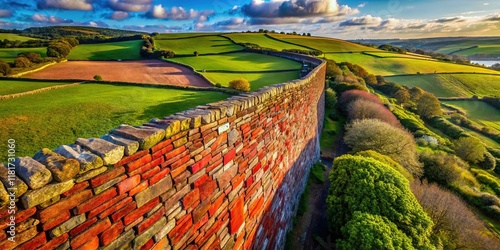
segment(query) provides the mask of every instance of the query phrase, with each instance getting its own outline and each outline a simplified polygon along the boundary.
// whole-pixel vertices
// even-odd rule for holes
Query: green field
[[[214,55],[193,57],[177,57],[169,59],[169,60],[180,63],[189,65],[193,67],[198,71],[207,70],[216,70],[239,71],[254,71],[273,70],[296,69],[301,69],[301,64],[295,61],[290,60],[278,57],[252,53],[240,52],[234,53],[220,55]]]
[[[467,56],[475,54],[500,54],[500,46],[496,40],[463,40],[465,41],[454,42],[441,46],[436,52],[445,54],[449,54],[451,53],[455,55]],[[478,48],[470,48],[474,46],[478,46]]]
[[[257,44],[262,47],[267,48],[275,49],[279,51],[286,49],[293,49],[308,50],[308,48],[279,41],[270,38],[261,33],[233,33],[224,35],[230,38],[237,43],[252,43]]]
[[[290,72],[268,73],[243,73],[245,74],[237,73],[216,73],[208,72],[202,74],[205,76],[215,84],[219,83],[223,86],[229,86],[229,81],[240,78],[244,78],[248,80],[251,84],[251,91],[256,90],[264,86],[285,82],[296,79],[298,79],[300,75],[300,71],[297,71]]]
[[[422,56],[417,54],[408,53],[404,54],[392,52],[365,52],[364,54],[372,55],[377,57],[388,58],[411,58],[416,59],[431,60],[435,61],[436,60],[426,56]]]
[[[8,33],[0,33],[0,40],[2,40],[6,39],[12,41],[23,41],[34,40],[38,40],[40,39],[23,36],[17,35],[18,34]]]
[[[111,43],[89,44],[85,44],[79,45],[71,50],[68,60],[115,60],[119,59],[126,60],[134,60],[141,59],[139,52],[142,44],[142,40],[136,40],[132,41],[116,42]]]
[[[452,73],[461,72],[500,74],[498,73],[500,72],[479,67],[434,61],[413,59],[409,58],[380,58],[360,53],[334,53],[332,54],[326,54],[326,58],[335,60],[337,62],[350,62],[362,66],[369,72],[376,75],[381,75],[385,76],[405,74],[429,73],[454,72]]]
[[[47,48],[43,47],[39,47],[35,48],[0,48],[0,60],[7,62],[13,62],[17,57],[19,53],[26,52],[33,52],[38,53],[42,55],[42,57],[46,57],[46,54]]]
[[[16,140],[16,155],[21,156],[32,155],[42,147],[54,148],[63,144],[73,143],[78,137],[98,137],[106,134],[109,130],[122,124],[140,125],[155,117],[159,118],[200,105],[225,99],[227,95],[217,92],[180,90],[139,86],[120,86],[100,84],[82,84],[12,99],[0,100],[0,140],[5,141],[11,138]],[[6,152],[7,144],[3,143],[0,146],[0,151]],[[0,162],[5,161],[6,155],[0,156]]]
[[[405,86],[412,87],[419,87],[440,97],[472,97],[473,95],[484,96],[486,95],[491,96],[500,95],[500,75],[468,74],[432,74],[428,75],[396,76],[390,77],[386,77],[386,80],[398,83]]]
[[[322,51],[326,53],[331,52],[351,52],[374,51],[382,51],[375,48],[364,46],[357,44],[341,40],[331,38],[315,37],[309,37],[289,35],[277,34],[269,34],[273,37],[284,41],[302,45]]]
[[[159,34],[153,37],[156,39],[176,39],[181,38],[196,37],[208,35],[215,35],[219,33],[162,33],[164,34]]]
[[[167,40],[163,40],[155,39],[155,46],[161,49],[164,49],[174,51],[176,55],[193,55],[194,51],[196,51],[200,54],[219,53],[227,52],[238,51],[243,49],[243,47],[233,43],[228,39],[223,37],[217,36],[200,36],[202,37],[179,39]]]
[[[480,46],[477,48],[473,48],[457,52],[458,53],[453,53],[454,55],[469,56],[476,54],[500,55],[500,45],[498,44],[495,44],[491,45],[484,45]]]
[[[481,101],[443,101],[443,103],[447,104],[461,110],[466,113],[467,118],[478,124],[482,126],[487,126],[496,130],[500,133],[500,112],[493,107]]]
[[[25,92],[33,90],[42,88],[71,83],[72,82],[47,82],[29,81],[7,80],[2,79],[0,82],[0,96],[2,95],[6,95]]]

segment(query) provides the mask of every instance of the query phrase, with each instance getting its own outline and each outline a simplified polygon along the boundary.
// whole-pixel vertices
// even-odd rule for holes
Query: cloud
[[[494,14],[492,15],[488,16],[483,20],[486,21],[500,21],[500,14]]]
[[[380,25],[382,22],[382,18],[378,17],[374,17],[370,15],[364,15],[366,16],[356,17],[352,18],[340,23],[339,25],[340,27],[351,26],[373,26]]]
[[[122,29],[145,32],[143,31],[154,32],[158,32],[163,33],[174,32],[183,30],[184,29],[180,26],[167,26],[160,24],[156,24],[158,25],[126,25],[122,27],[124,28]]]
[[[103,14],[102,17],[113,20],[117,20],[117,21],[126,19],[130,17],[130,14],[128,12],[120,11],[113,11],[115,12]]]
[[[225,13],[230,15],[234,15],[240,12],[241,11],[241,7],[236,5],[234,6],[230,9],[224,12]]]
[[[10,10],[8,10],[0,9],[0,18],[11,17],[13,16],[13,12]]]
[[[193,27],[194,30],[199,31],[204,31],[231,30],[240,30],[247,26],[244,18],[232,18],[225,20],[221,21],[211,24],[196,23]]]
[[[339,5],[336,0],[275,0],[268,2],[261,0],[253,0],[248,4],[246,4],[241,7],[241,12],[246,16],[250,18],[249,23],[262,25],[269,24],[285,24],[302,23],[307,18],[315,18],[322,17],[321,22],[328,22],[339,20],[333,17],[350,15],[359,13],[359,9],[354,9],[346,5]]]
[[[203,22],[208,21],[209,17],[214,15],[216,11],[210,10],[198,11],[193,9],[187,10],[181,7],[173,7],[169,10],[161,4],[156,5],[144,15],[148,18],[159,19],[182,20],[194,20],[197,22]]]
[[[149,10],[151,8],[152,4],[152,0],[110,0],[106,3],[108,7],[115,11],[134,12],[145,12]]]
[[[365,7],[367,3],[365,2],[366,3],[362,3],[357,6],[357,8],[361,8]]]
[[[462,17],[444,17],[446,18],[442,18],[434,20],[433,22],[440,23],[458,22],[463,22],[466,20]]]
[[[86,10],[86,11],[94,9],[92,4],[94,0],[38,0],[37,5],[38,9],[55,9],[76,10]]]
[[[31,20],[38,23],[57,24],[67,23],[71,23],[74,21],[69,19],[64,19],[57,17],[53,16],[49,16],[38,14],[34,14],[31,16]]]

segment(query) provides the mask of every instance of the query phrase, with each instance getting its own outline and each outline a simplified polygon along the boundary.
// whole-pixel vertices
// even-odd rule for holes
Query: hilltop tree
[[[419,163],[416,150],[416,143],[412,134],[400,128],[391,125],[385,122],[375,119],[367,119],[363,120],[357,120],[346,126],[346,132],[344,138],[345,143],[351,148],[353,152],[358,152],[368,150],[373,150],[382,154],[389,156],[406,168],[413,176],[421,176],[423,171],[421,163]]]
[[[327,200],[329,221],[330,228],[335,235],[340,235],[341,228],[352,219],[355,211],[386,217],[390,221],[403,233],[410,238],[414,247],[420,249],[430,247],[429,237],[432,229],[433,223],[422,208],[411,192],[408,180],[395,170],[389,166],[374,159],[360,156],[346,155],[336,158],[330,176],[331,184]]]
[[[71,46],[67,41],[63,40],[59,40],[51,42],[47,48],[47,56],[51,57],[64,58],[68,56],[70,52],[72,47]]]
[[[442,113],[441,106],[439,101],[433,94],[426,92],[418,99],[417,108],[417,113],[422,117],[430,119],[431,118],[442,115]]]

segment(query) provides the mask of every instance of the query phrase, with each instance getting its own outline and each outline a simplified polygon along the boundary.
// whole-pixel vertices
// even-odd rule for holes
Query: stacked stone
[[[14,163],[17,178],[9,180],[7,166],[0,166],[0,222],[0,249],[162,249],[272,249],[281,247],[305,183],[309,169],[319,156],[319,136],[322,121],[325,62],[305,78],[260,89],[259,91],[232,97],[227,100],[202,106],[136,127],[122,125],[101,138],[77,139],[75,144],[61,146],[53,150],[43,149],[33,157],[18,158]],[[15,241],[10,241],[8,232],[12,209],[15,213]],[[9,202],[7,188],[15,187],[16,202]]]

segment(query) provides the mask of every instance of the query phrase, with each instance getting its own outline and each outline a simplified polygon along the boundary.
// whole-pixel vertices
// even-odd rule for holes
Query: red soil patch
[[[129,82],[154,84],[163,85],[189,86],[204,87],[212,87],[205,80],[187,68],[179,65],[156,60],[140,60],[136,61],[72,61],[56,64],[40,71],[25,75],[24,77],[40,79],[66,79],[93,80],[94,75],[101,75],[105,81]]]

